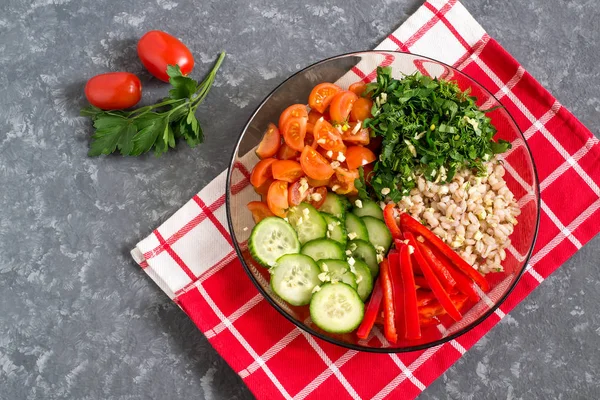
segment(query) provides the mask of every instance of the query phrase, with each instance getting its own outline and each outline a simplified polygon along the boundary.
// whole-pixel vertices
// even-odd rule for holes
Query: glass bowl
[[[277,297],[271,290],[268,271],[253,260],[247,248],[247,241],[254,223],[246,205],[250,201],[260,199],[248,182],[249,172],[258,160],[253,150],[260,141],[269,122],[277,122],[281,112],[291,104],[306,103],[311,89],[317,84],[323,82],[334,82],[344,88],[361,79],[368,81],[374,80],[376,67],[380,65],[391,65],[395,79],[419,71],[430,76],[457,81],[462,90],[470,89],[472,95],[477,97],[477,104],[483,109],[491,109],[500,105],[499,101],[486,89],[470,77],[448,65],[426,57],[407,53],[384,51],[367,51],[336,56],[316,63],[294,74],[271,92],[255,111],[239,137],[232,156],[226,184],[226,209],[229,227],[236,251],[249,277],[269,303],[285,317],[301,329],[328,342],[353,350],[388,353],[415,351],[438,345],[455,338],[474,328],[494,312],[502,303],[518,282],[525,269],[536,239],[539,219],[539,184],[533,158],[523,135],[514,120],[505,108],[498,108],[488,114],[498,130],[496,137],[511,142],[513,148],[501,156],[507,171],[505,177],[508,186],[518,201],[521,212],[514,232],[510,237],[512,243],[502,264],[504,271],[486,274],[491,290],[477,303],[468,304],[461,321],[455,322],[446,315],[441,317],[440,325],[424,327],[422,340],[401,340],[395,344],[390,344],[384,339],[377,325],[367,340],[359,340],[354,333],[339,335],[324,332],[311,322],[308,306],[300,307],[291,306]]]

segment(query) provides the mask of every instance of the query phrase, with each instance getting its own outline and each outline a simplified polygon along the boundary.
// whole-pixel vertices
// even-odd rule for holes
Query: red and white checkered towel
[[[490,37],[457,0],[429,0],[396,31],[385,39],[376,49],[408,51],[440,60],[461,69],[496,95],[517,121],[533,152],[541,185],[541,221],[535,251],[519,284],[500,308],[479,326],[457,339],[424,351],[400,354],[373,354],[347,350],[312,337],[291,324],[263,299],[246,275],[232,246],[232,240],[226,227],[225,190],[226,172],[220,175],[149,236],[140,242],[132,252],[133,257],[152,278],[190,317],[218,351],[259,399],[337,398],[372,399],[392,398],[397,399],[414,398],[460,357],[559,266],[600,230],[600,146],[597,139],[567,110],[563,107],[494,40]],[[238,165],[238,191],[248,185],[247,169]],[[365,73],[354,69],[359,78]],[[578,196],[564,196],[567,192]]]

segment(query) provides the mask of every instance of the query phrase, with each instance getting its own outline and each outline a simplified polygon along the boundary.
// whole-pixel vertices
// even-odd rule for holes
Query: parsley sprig
[[[371,94],[374,101],[372,112],[373,117],[364,121],[363,126],[371,128],[374,135],[383,137],[382,150],[371,176],[371,184],[376,197],[383,199],[382,189],[390,188],[389,197],[395,202],[415,188],[415,178],[421,174],[429,181],[449,182],[456,172],[467,167],[479,174],[485,173],[484,162],[510,148],[510,143],[503,140],[494,141],[495,128],[485,113],[492,110],[480,110],[476,104],[476,98],[460,90],[456,82],[436,79],[424,76],[418,72],[400,80],[392,78],[390,67],[380,67],[377,71],[377,81],[367,85],[366,92]]]
[[[81,116],[91,116],[95,130],[88,154],[90,156],[108,155],[118,150],[123,155],[136,156],[154,149],[154,153],[157,157],[175,146],[177,139],[183,138],[191,148],[203,142],[204,138],[203,132],[195,114],[198,107],[207,96],[225,56],[224,51],[219,56],[214,66],[203,81],[199,83],[195,80],[182,74],[178,65],[169,65],[167,71],[170,78],[169,82],[172,87],[167,98],[155,104],[138,108],[132,111],[114,110],[105,111],[91,105],[81,110]]]

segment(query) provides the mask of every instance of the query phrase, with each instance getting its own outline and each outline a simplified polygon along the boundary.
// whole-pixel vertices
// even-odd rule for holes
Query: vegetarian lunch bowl
[[[421,56],[398,52],[370,51],[339,56],[316,63],[287,79],[264,100],[243,130],[234,152],[227,179],[227,216],[236,251],[250,278],[269,302],[291,322],[319,338],[351,349],[379,352],[404,352],[435,346],[467,332],[493,313],[516,285],[531,255],[539,223],[539,187],[532,156],[514,120],[491,93],[465,74],[445,64]]]

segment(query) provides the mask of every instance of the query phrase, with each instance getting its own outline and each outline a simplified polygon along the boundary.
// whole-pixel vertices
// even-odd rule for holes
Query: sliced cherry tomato
[[[345,146],[342,140],[342,137],[339,131],[335,128],[328,122],[321,118],[316,122],[314,129],[314,134],[318,145],[323,148],[327,150],[338,151],[345,151]]]
[[[263,184],[258,187],[254,188],[255,192],[261,196],[261,201],[266,202],[269,187],[274,180],[271,176]]]
[[[314,179],[321,180],[329,179],[333,175],[334,171],[333,169],[326,159],[314,149],[309,146],[305,146],[302,152],[300,159],[301,166],[306,175]]]
[[[373,101],[367,98],[359,97],[354,103],[351,110],[350,115],[350,121],[363,121],[368,118],[372,118],[371,110],[373,105]]]
[[[263,202],[257,201],[253,201],[249,203],[248,202],[247,207],[252,214],[253,219],[255,223],[258,223],[265,218],[270,217],[274,215],[270,210],[267,204]]]
[[[369,130],[365,128],[355,128],[360,123],[356,122],[350,122],[348,129],[342,133],[342,140],[348,144],[363,145],[368,145],[371,140]]]
[[[281,130],[286,144],[293,149],[298,151],[302,151],[304,147],[304,143],[306,132],[307,118],[299,117],[289,117],[286,121]]]
[[[322,116],[323,118],[323,114],[315,110],[312,110],[312,108],[308,114],[308,123],[310,123],[314,125]]]
[[[250,183],[256,188],[260,187],[262,185],[270,178],[272,178],[272,164],[277,161],[275,158],[268,158],[258,162],[252,171],[250,179]]]
[[[336,94],[331,102],[329,111],[331,116],[332,121],[343,123],[347,120],[354,103],[358,98],[356,94],[350,91],[343,91]]]
[[[354,184],[355,180],[359,178],[359,174],[357,170],[350,170],[340,167],[335,170],[335,175],[330,181],[329,185],[333,191],[339,194],[344,194],[352,195],[357,193],[357,189],[356,189]]]
[[[362,82],[361,80],[350,85],[349,90],[353,92],[358,96],[362,96],[366,89],[366,83]]]
[[[167,71],[167,65],[178,65],[183,75],[189,74],[192,70],[194,66],[194,59],[189,49],[180,41],[175,37],[163,31],[154,30],[148,32],[139,39],[137,46],[137,52],[140,59],[145,68],[154,76],[163,81],[168,82],[169,78]]]
[[[358,146],[349,146],[346,152],[346,161],[349,169],[355,169],[361,166],[374,162],[377,158],[373,152],[366,147]]]
[[[281,129],[290,118],[301,118],[308,119],[308,112],[305,104],[294,104],[285,109],[280,116],[279,121],[279,128]]]
[[[294,159],[298,157],[299,153],[297,150],[295,150],[290,147],[285,143],[283,143],[279,149],[277,156],[278,159],[283,160]]]
[[[85,95],[87,99],[93,106],[106,110],[115,110],[129,108],[138,103],[141,98],[141,92],[142,88],[140,80],[136,75],[126,72],[113,72],[94,76],[85,84]]]
[[[310,190],[307,186],[303,186],[302,180],[298,180],[289,186],[288,193],[288,202],[290,207],[295,206],[303,202],[307,197],[310,192]]]
[[[307,122],[306,129],[306,133],[309,134],[313,134],[314,130],[314,124],[310,122]],[[306,141],[306,138],[305,139]]]
[[[329,183],[329,179],[319,180],[314,179],[310,177],[307,177],[307,180],[310,187],[316,187],[327,186]]]
[[[266,131],[264,134],[262,139],[257,148],[256,153],[259,158],[263,159],[275,156],[277,153],[281,145],[281,136],[278,128],[274,124],[270,123],[269,124]]]
[[[317,187],[309,189],[310,192],[309,203],[310,204],[317,209],[321,209],[319,208],[324,204],[327,193],[327,188],[323,186],[319,187]]]
[[[304,173],[299,163],[295,161],[291,160],[278,160],[272,164],[272,174],[274,179],[279,180],[285,181],[291,183],[296,181],[305,174]]]
[[[308,103],[311,109],[315,110],[321,113],[324,113],[328,106],[329,106],[335,95],[341,91],[341,88],[331,83],[322,83],[315,86],[312,90],[310,94]]]
[[[267,203],[270,210],[275,215],[283,218],[286,214],[289,207],[288,198],[288,183],[283,181],[279,181],[275,180],[270,186],[268,192],[267,199]]]

